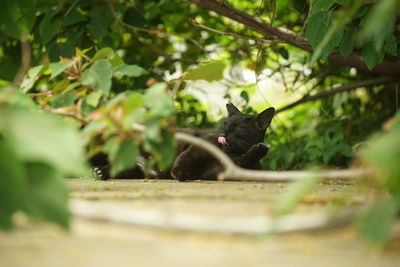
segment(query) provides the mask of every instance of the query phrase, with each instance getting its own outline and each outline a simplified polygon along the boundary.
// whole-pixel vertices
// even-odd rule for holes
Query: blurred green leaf
[[[163,170],[167,169],[173,162],[175,158],[175,144],[176,146],[174,135],[171,133],[164,130],[163,132],[162,130],[162,144],[159,148],[159,152],[161,155],[160,161],[158,163],[159,169]]]
[[[327,11],[332,7],[336,0],[315,0],[313,1],[312,10],[312,14],[323,11]]]
[[[39,31],[42,40],[45,44],[51,40],[59,31],[61,27],[61,19],[55,18],[53,17],[61,10],[57,7],[49,9],[46,13],[43,19],[40,24]]]
[[[94,107],[97,107],[102,96],[103,92],[101,91],[92,91],[86,98],[86,102],[90,105]]]
[[[397,56],[397,48],[398,44],[396,39],[394,35],[390,35],[386,38],[385,43],[385,49],[387,53],[393,56]]]
[[[72,66],[74,63],[73,61],[69,61],[67,62],[63,62],[53,63],[49,64],[49,67],[51,71],[51,76],[50,78],[52,79],[59,75],[60,74],[66,69]]]
[[[55,116],[43,113],[35,112],[28,112],[24,109],[17,109],[13,108],[2,112],[0,115],[3,119],[5,127],[1,129],[4,133],[4,137],[9,141],[11,146],[13,146],[18,157],[25,161],[42,161],[50,164],[61,171],[65,174],[81,176],[86,170],[85,162],[81,143],[78,134],[72,129],[66,126],[59,120]]]
[[[96,15],[92,17],[89,24],[89,28],[93,38],[100,40],[104,38],[107,33],[107,29],[108,25],[107,20],[99,14],[96,14]]]
[[[375,243],[382,244],[387,240],[391,231],[391,227],[395,220],[397,212],[399,208],[399,203],[392,198],[389,199],[381,200],[374,203],[372,207],[363,214],[362,214],[358,220],[358,227],[364,237],[371,241]]]
[[[15,0],[2,0],[2,7],[0,10],[0,26],[3,22],[5,24],[4,31],[10,36],[17,39],[22,40],[26,39],[30,33],[34,25],[36,19],[35,14],[35,1]]]
[[[365,24],[364,28],[362,32],[362,38],[368,41],[373,41],[374,46],[376,51],[382,50],[383,45],[384,41],[393,31],[395,24],[396,17],[396,13],[398,10],[399,4],[398,0],[380,0],[373,6],[365,19]]]
[[[64,16],[63,21],[62,21],[65,26],[69,26],[86,21],[87,19],[86,17],[79,12],[78,13],[77,9],[72,9],[70,13],[66,16]]]
[[[73,105],[78,97],[76,91],[68,91],[68,92],[60,94],[53,98],[53,99],[51,102],[51,106],[55,108],[57,108],[71,106]]]
[[[126,114],[130,114],[131,113],[135,110],[143,106],[144,102],[144,100],[143,95],[135,92],[131,94],[130,94],[124,102],[123,105],[124,110]]]
[[[311,60],[311,64],[320,57],[321,59],[325,59],[342,40],[344,31],[344,26],[342,20],[338,20],[338,12],[326,12],[318,12],[312,15],[308,20],[306,31],[306,36],[308,40],[314,51],[313,56]]]
[[[113,68],[114,74],[115,75],[125,75],[131,77],[138,77],[142,75],[147,73],[147,71],[141,67],[137,65],[130,65],[122,64]]]
[[[366,45],[365,45],[363,49],[362,54],[363,58],[369,69],[372,69],[374,66],[382,61],[384,57],[384,50],[382,49],[379,51],[376,50],[376,47],[374,43],[370,43]]]
[[[397,126],[388,132],[376,136],[370,141],[370,145],[363,153],[363,158],[369,165],[375,169],[376,175],[380,178],[380,182],[385,186],[390,193],[400,199],[400,166],[399,162],[400,154],[400,129],[399,122],[397,122]]]
[[[23,210],[33,216],[54,222],[64,227],[68,227],[69,223],[68,198],[69,190],[64,181],[60,172],[48,165],[43,163],[28,163],[26,167],[28,179],[28,183],[26,187],[26,192],[23,197],[24,201],[24,205]]]
[[[44,70],[45,69],[43,65],[37,65],[39,66],[32,67],[28,72],[28,79],[26,79],[23,83],[21,87],[23,92],[26,93],[32,88],[37,79],[42,73]]]
[[[347,56],[353,51],[354,45],[355,32],[356,32],[354,27],[350,27],[345,30],[343,38],[341,43],[339,47],[339,50],[342,55],[346,57]]]
[[[108,96],[110,92],[112,75],[111,65],[106,59],[102,59],[97,61],[87,70],[83,73],[82,78],[82,84],[87,85],[92,85],[94,90],[98,91],[98,90],[103,92],[103,95]]]
[[[175,107],[172,99],[166,92],[166,85],[162,83],[159,83],[147,89],[144,98],[145,105],[150,109],[151,114],[166,117],[172,115],[175,111]]]
[[[24,167],[21,162],[9,146],[5,141],[0,139],[0,229],[11,229],[12,225],[11,218],[12,214],[21,208],[22,202],[23,193],[24,185],[26,179],[25,174]]]
[[[304,196],[307,193],[311,191],[319,180],[320,179],[317,174],[307,178],[296,181],[291,184],[286,192],[279,198],[275,208],[277,215],[283,215],[288,213],[292,211],[299,202]]]
[[[198,80],[200,79],[208,81],[214,81],[221,80],[223,77],[223,73],[226,66],[226,62],[218,60],[220,61],[215,61],[204,64],[197,67],[193,69],[188,71],[183,77],[182,79],[185,80]]]
[[[132,168],[136,166],[136,159],[138,155],[138,145],[132,140],[126,140],[119,144],[117,152],[116,152],[114,160],[111,163],[111,176],[115,176],[116,175],[120,172],[127,169]]]
[[[96,53],[93,57],[93,61],[96,61],[102,59],[110,59],[114,58],[116,54],[112,48],[108,47],[105,47],[96,52]]]

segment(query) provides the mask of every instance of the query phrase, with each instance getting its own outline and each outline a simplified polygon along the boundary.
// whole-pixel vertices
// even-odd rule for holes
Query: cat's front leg
[[[196,161],[194,154],[195,151],[194,151],[193,147],[189,147],[177,156],[171,169],[170,175],[171,173],[172,178],[182,181],[190,179],[194,179],[193,176],[192,171],[194,166],[193,165],[194,161]]]
[[[177,156],[171,169],[171,176],[175,179],[182,181],[188,180],[203,179],[207,178],[204,174],[209,172],[214,166],[215,159],[212,157],[205,151],[192,145]]]
[[[256,166],[259,165],[259,160],[261,160],[268,153],[269,147],[269,146],[263,143],[257,143],[259,144],[255,144],[249,148],[246,152],[239,157],[235,159],[234,160],[236,164],[242,167],[252,168],[252,166]]]

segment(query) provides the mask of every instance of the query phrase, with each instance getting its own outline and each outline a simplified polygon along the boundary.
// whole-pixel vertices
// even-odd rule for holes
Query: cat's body
[[[275,114],[275,110],[271,108],[265,110],[259,114],[254,116],[241,113],[233,104],[227,104],[228,118],[222,123],[218,133],[201,137],[217,146],[227,154],[238,166],[249,169],[260,169],[261,167],[259,160],[267,154],[268,150],[268,146],[262,143],[265,137],[265,132]],[[218,174],[223,170],[223,166],[212,156],[206,151],[194,145],[185,143],[178,143],[177,148],[177,156],[171,168],[163,172],[153,171],[152,178],[169,178],[177,179],[181,181],[187,180],[202,179],[212,180],[217,178]],[[142,178],[143,172],[137,167],[119,174],[115,178],[128,178],[127,176],[134,178]],[[103,177],[108,178],[108,173],[109,165],[106,164],[100,167]]]
[[[204,137],[203,138],[217,146],[222,150],[240,167],[250,169],[260,169],[261,167],[259,160],[267,154],[268,150],[268,146],[262,143],[264,141],[266,128],[270,125],[271,120],[275,113],[275,109],[271,108],[265,110],[259,114],[254,116],[241,113],[233,104],[227,104],[228,117],[222,124],[217,134]],[[188,145],[178,153],[170,172],[172,177],[179,180],[206,179],[216,179],[219,173],[223,170],[223,166],[213,157],[209,153],[194,145]]]

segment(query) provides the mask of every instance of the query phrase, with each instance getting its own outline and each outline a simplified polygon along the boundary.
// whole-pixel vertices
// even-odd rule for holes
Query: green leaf
[[[9,146],[4,140],[0,140],[0,229],[11,229],[12,225],[11,218],[12,214],[21,208],[21,200],[23,196],[23,191],[25,180],[26,180],[24,167],[21,162]]]
[[[109,47],[105,47],[96,52],[96,53],[93,58],[93,61],[96,61],[102,59],[110,59],[114,58],[116,54],[113,49]]]
[[[104,38],[107,33],[107,30],[108,24],[106,19],[100,15],[96,15],[92,17],[90,22],[89,25],[89,29],[93,37],[94,38],[100,40]]]
[[[385,49],[387,53],[393,56],[397,56],[397,48],[398,44],[396,39],[394,35],[390,35],[386,38],[385,43]]]
[[[171,97],[166,92],[166,84],[160,83],[152,86],[153,87],[148,88],[144,96],[145,105],[150,108],[150,114],[157,116],[167,117],[175,113],[175,108],[174,103]]]
[[[63,62],[53,63],[49,64],[50,69],[52,73],[50,78],[52,79],[60,74],[66,69],[72,66],[74,63],[73,61],[69,61],[67,62]]]
[[[146,151],[153,153],[159,154],[158,149],[158,145],[162,143],[161,129],[160,124],[160,120],[156,118],[157,119],[153,119],[147,120],[145,123],[145,127],[146,125],[145,131],[143,134],[146,140],[147,141],[151,141],[152,144],[149,145],[155,145],[157,149],[148,150]]]
[[[365,45],[362,52],[362,56],[369,69],[371,69],[377,64],[383,61],[384,55],[384,50],[383,48],[379,51],[376,50],[376,47],[374,43],[370,43],[366,45]]]
[[[108,96],[110,92],[112,81],[111,82],[112,76],[112,71],[110,61],[109,63],[106,59],[102,59],[97,61],[87,70],[83,73],[82,78],[82,84],[87,85],[92,85],[94,90],[97,91],[99,90],[103,92],[103,95]]]
[[[78,134],[75,130],[64,125],[58,117],[49,114],[36,112],[18,108],[11,108],[4,111],[1,115],[4,127],[3,132],[4,138],[6,138],[14,149],[18,157],[25,161],[40,161],[45,162],[59,170],[65,175],[73,175],[80,176],[86,172],[85,159],[83,155],[83,149]]]
[[[52,41],[48,43],[47,49],[47,53],[50,60],[51,61],[55,62],[59,60],[60,60],[61,56],[63,58],[71,58],[74,54],[74,49],[72,45],[73,44],[69,42],[67,43],[59,43],[52,40]]]
[[[384,41],[393,31],[395,26],[396,15],[398,4],[398,0],[381,0],[376,3],[371,9],[367,15],[365,19],[365,25],[361,34],[363,38],[367,41],[373,41],[376,51],[380,51],[383,47]]]
[[[54,19],[53,17],[59,12],[59,8],[58,7],[54,7],[47,11],[45,16],[43,20],[41,21],[39,29],[39,32],[44,44],[48,43],[59,31],[61,26],[61,19]]]
[[[373,206],[359,218],[358,223],[358,227],[364,237],[373,242],[380,244],[384,244],[387,240],[391,231],[391,227],[395,220],[396,216],[399,206],[395,199],[392,198],[388,199],[382,200],[375,202]]]
[[[189,71],[184,75],[182,79],[185,80],[197,80],[202,79],[208,81],[213,81],[220,80],[223,78],[223,74],[226,64],[224,61],[214,61],[201,65],[196,68]]]
[[[122,64],[113,68],[114,74],[115,75],[125,75],[131,77],[138,77],[142,75],[147,73],[147,71],[141,67],[137,65],[130,65]]]
[[[339,47],[339,50],[341,54],[345,57],[347,57],[353,50],[354,46],[355,28],[353,27],[348,27],[345,32],[341,43]]]
[[[68,26],[69,26],[86,21],[87,19],[86,17],[79,12],[78,13],[77,9],[72,9],[72,10],[67,16],[63,18],[63,25]]]
[[[288,189],[278,200],[276,207],[276,211],[278,215],[286,214],[292,211],[305,194],[312,190],[312,189],[320,178],[316,175],[310,175],[310,177],[303,179],[297,181],[290,185]]]
[[[40,65],[33,67],[28,71],[28,75],[30,79],[34,79],[40,74],[43,69],[44,66],[43,65]]]
[[[174,135],[171,133],[164,130],[162,132],[162,143],[159,147],[159,152],[161,155],[158,165],[161,170],[166,170],[173,162],[175,158],[175,144],[176,146]]]
[[[28,71],[28,79],[25,79],[27,80],[23,82],[22,87],[22,91],[25,93],[29,92],[29,91],[33,86],[39,76],[43,73],[44,69],[44,67],[43,65],[39,65],[32,68]]]
[[[78,97],[76,91],[70,91],[60,94],[53,98],[52,102],[51,100],[51,105],[53,108],[68,107],[73,105]]]
[[[35,13],[35,1],[15,0],[2,0],[2,7],[0,11],[0,16],[4,24],[4,31],[10,36],[17,39],[22,40],[26,39],[30,33],[35,23],[34,23],[36,18]]]
[[[306,31],[306,36],[310,44],[314,50],[313,59],[312,57],[311,64],[320,57],[325,60],[332,51],[341,41],[343,36],[344,30],[344,26],[337,20],[338,14],[337,12],[317,12],[311,16],[308,20]]]
[[[69,223],[68,198],[69,190],[62,178],[62,174],[55,169],[48,165],[43,163],[30,163],[26,165],[28,180],[26,191],[23,198],[24,204],[23,210],[29,215],[33,216],[54,222],[64,227],[68,227]]]
[[[93,107],[97,107],[102,96],[102,91],[93,91],[95,92],[91,92],[86,98],[86,103],[92,106]]]
[[[363,154],[363,158],[369,165],[375,169],[374,173],[379,177],[382,184],[390,193],[400,199],[400,166],[399,162],[400,154],[400,129],[399,122],[397,122],[397,127],[393,127],[390,131],[384,133],[376,136],[371,140],[367,150]]]
[[[332,6],[335,2],[337,0],[315,0],[312,7],[312,14],[323,11],[328,11]]]
[[[114,159],[111,163],[111,173],[110,171],[111,176],[115,176],[116,175],[120,172],[136,166],[136,159],[138,155],[138,147],[137,145],[134,141],[130,140],[126,140],[120,144],[119,145]]]
[[[133,92],[135,93],[130,94],[124,102],[123,105],[123,107],[125,114],[129,114],[133,112],[135,110],[139,108],[143,107],[144,101],[143,95],[139,93]]]

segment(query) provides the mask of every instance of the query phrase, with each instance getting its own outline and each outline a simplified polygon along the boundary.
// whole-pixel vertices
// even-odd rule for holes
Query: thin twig
[[[273,40],[262,38],[255,37],[251,36],[242,35],[232,32],[226,32],[214,29],[199,23],[196,21],[192,19],[188,20],[195,26],[206,30],[212,32],[222,35],[229,36],[240,39],[249,40],[253,40],[258,42],[271,43],[287,43],[287,42],[280,40]]]
[[[63,116],[72,118],[80,122],[81,124],[86,125],[90,122],[89,121],[85,119],[81,116],[72,111],[67,111],[59,109],[46,108],[45,110],[54,114],[60,115]]]
[[[68,16],[69,14],[80,0],[75,0],[71,6],[69,8],[64,15],[64,17]]]
[[[306,102],[322,98],[338,93],[344,92],[363,87],[369,87],[382,85],[397,82],[399,82],[400,80],[399,78],[387,77],[381,77],[379,78],[371,79],[358,82],[337,87],[327,91],[322,92],[312,96],[304,97],[296,101],[277,110],[276,109],[276,113],[278,113],[289,109]]]

